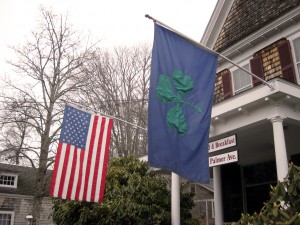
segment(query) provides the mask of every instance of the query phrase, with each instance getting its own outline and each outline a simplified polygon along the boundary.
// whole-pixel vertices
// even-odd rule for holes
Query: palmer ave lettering
[[[235,157],[237,156],[233,155],[228,154],[228,160],[230,161],[231,160],[235,160],[237,158]]]
[[[234,135],[212,142],[210,142],[208,146],[208,151],[211,152],[217,151],[220,150],[234,146],[236,146],[237,145],[236,140],[236,135]]]
[[[209,167],[211,167],[215,166],[230,163],[239,161],[238,160],[238,154],[237,150],[235,151],[218,155],[210,157],[209,158]]]
[[[213,164],[225,162],[226,158],[227,157],[219,157],[215,156],[217,157],[210,158],[210,163]]]

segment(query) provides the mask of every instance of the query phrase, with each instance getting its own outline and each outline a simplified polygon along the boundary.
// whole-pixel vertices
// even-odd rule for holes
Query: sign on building
[[[213,152],[227,148],[232,147],[237,145],[236,136],[237,135],[233,135],[222,139],[217,140],[209,143],[208,148],[209,153]]]
[[[212,167],[220,165],[230,163],[239,161],[238,160],[238,150],[222,154],[209,157],[209,167]]]

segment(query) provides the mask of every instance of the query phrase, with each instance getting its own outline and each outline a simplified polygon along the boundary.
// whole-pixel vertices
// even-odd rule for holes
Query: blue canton
[[[70,144],[82,149],[85,149],[86,145],[87,135],[88,135],[89,125],[91,117],[91,114],[88,113],[77,109],[67,105],[65,108],[64,117],[61,134],[60,137],[60,142]]]

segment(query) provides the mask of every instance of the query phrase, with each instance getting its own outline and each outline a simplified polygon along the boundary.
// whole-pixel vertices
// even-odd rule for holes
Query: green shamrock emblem
[[[194,82],[190,76],[186,75],[180,70],[174,70],[172,75],[172,84],[169,77],[167,75],[161,74],[159,80],[156,90],[156,93],[160,101],[166,103],[176,103],[176,105],[168,110],[167,115],[167,122],[170,127],[177,130],[180,135],[185,135],[188,129],[188,128],[182,107],[184,103],[192,108],[199,113],[203,112],[201,108],[183,99],[183,96],[190,92],[194,89]],[[172,85],[173,84],[175,88],[177,95],[173,92]]]

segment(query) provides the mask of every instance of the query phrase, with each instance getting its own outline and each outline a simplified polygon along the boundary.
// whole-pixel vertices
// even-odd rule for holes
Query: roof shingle
[[[254,32],[270,23],[279,17],[290,11],[296,7],[300,5],[300,0],[239,0],[235,0],[231,8],[223,26],[215,44],[214,51],[221,52],[249,35]]]

